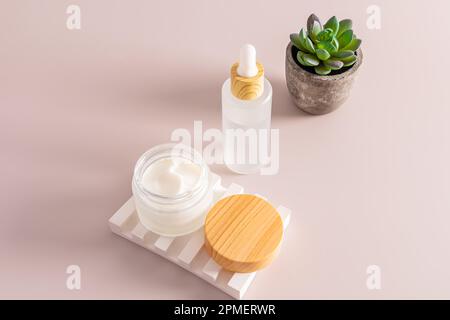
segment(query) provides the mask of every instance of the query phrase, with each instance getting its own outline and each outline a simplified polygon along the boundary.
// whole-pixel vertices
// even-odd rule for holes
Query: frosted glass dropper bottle
[[[224,162],[230,170],[241,174],[258,173],[263,166],[267,165],[260,155],[262,152],[268,155],[268,144],[270,133],[272,98],[272,87],[270,83],[264,76],[264,69],[262,64],[256,61],[256,50],[252,45],[246,44],[240,50],[240,61],[231,66],[231,77],[224,82],[222,89],[222,122],[224,138]]]

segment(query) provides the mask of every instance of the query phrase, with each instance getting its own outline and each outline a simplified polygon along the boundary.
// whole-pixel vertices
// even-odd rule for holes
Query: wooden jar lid
[[[263,199],[254,195],[246,194],[228,196],[217,202],[211,209],[206,217],[205,226],[205,247],[207,251],[215,261],[225,269],[230,271],[242,273],[253,272],[269,265],[276,255],[283,236],[283,227],[280,215],[272,205]]]

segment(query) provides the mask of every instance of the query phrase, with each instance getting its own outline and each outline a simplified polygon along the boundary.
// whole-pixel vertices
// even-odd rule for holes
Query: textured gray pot
[[[346,101],[350,93],[354,78],[362,62],[363,58],[361,49],[356,50],[357,60],[354,65],[347,70],[339,74],[333,75],[327,75],[323,76],[312,73],[299,66],[294,59],[292,53],[292,43],[290,42],[287,47],[286,52],[286,56],[285,71],[287,86],[295,104],[302,110],[308,113],[316,115],[326,114],[335,110]]]

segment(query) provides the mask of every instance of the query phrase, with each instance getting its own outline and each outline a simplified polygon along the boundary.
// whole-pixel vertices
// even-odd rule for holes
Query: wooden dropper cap
[[[240,55],[240,62],[233,64],[231,68],[231,93],[237,98],[243,100],[251,100],[259,98],[262,94],[264,90],[264,68],[262,64],[256,61],[256,49],[251,45],[245,45],[241,48]]]

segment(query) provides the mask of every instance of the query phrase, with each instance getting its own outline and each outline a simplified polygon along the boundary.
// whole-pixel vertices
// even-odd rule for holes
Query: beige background
[[[216,167],[226,183],[236,182],[295,210],[280,257],[258,276],[246,298],[450,298],[450,159],[449,20],[449,1],[376,1],[382,12],[382,30],[368,30],[366,9],[373,1],[144,1],[1,1],[0,9],[0,176],[0,298],[228,298],[225,294],[176,266],[110,233],[106,221],[129,197],[132,168],[139,155],[156,144],[168,141],[173,128],[193,128],[193,120],[203,120],[205,128],[220,127],[220,90],[242,43],[253,42],[274,88],[273,127],[281,130],[280,174],[273,176],[238,176]],[[290,34],[304,25],[310,12],[314,12],[324,20],[331,15],[354,19],[354,29],[362,40],[365,59],[350,99],[340,110],[326,116],[314,117],[303,114],[291,103],[284,81],[284,53]],[[65,268],[72,263],[82,268],[82,291],[67,291]],[[367,265],[378,264],[382,271],[382,290],[372,292],[365,287]],[[66,30],[66,7],[73,3],[82,6],[82,30]]]

